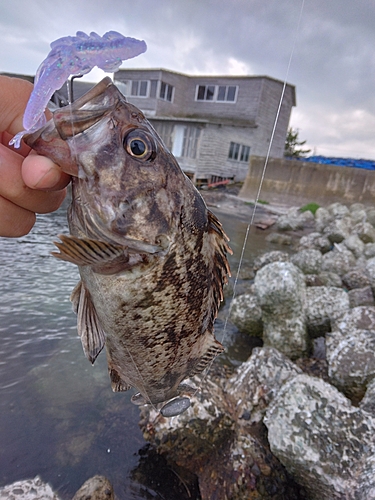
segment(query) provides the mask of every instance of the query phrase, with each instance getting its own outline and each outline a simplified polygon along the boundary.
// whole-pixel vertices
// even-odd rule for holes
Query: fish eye
[[[156,155],[156,146],[154,141],[151,135],[144,131],[139,129],[131,131],[125,138],[124,141],[124,145],[126,150],[131,157],[144,161],[150,161],[154,159]]]

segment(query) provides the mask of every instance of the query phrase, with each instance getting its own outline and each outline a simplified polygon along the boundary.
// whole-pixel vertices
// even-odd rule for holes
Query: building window
[[[131,83],[131,96],[142,97],[147,97],[148,95],[149,85],[149,81],[147,80],[133,80]]]
[[[160,90],[159,95],[160,99],[162,99],[167,101],[172,102],[173,98],[174,87],[171,85],[162,81],[161,80],[160,86]]]
[[[229,150],[228,159],[236,161],[245,162],[247,163],[249,161],[250,153],[250,147],[248,146],[242,145],[237,143],[231,142],[230,145]]]
[[[174,130],[173,145],[172,150],[172,154],[177,157],[183,157],[195,159],[197,155],[199,136],[200,138],[200,128],[193,126],[175,125]]]
[[[223,102],[236,102],[238,86],[223,85],[197,85],[196,92],[196,100],[200,101]]]
[[[166,147],[170,150],[172,150],[173,138],[173,133],[174,125],[169,123],[159,122],[153,122],[153,125],[155,129],[160,136]]]

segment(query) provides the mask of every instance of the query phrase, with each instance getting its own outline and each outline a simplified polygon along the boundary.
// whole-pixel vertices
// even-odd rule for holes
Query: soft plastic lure
[[[77,76],[86,74],[92,70],[95,66],[107,72],[113,72],[117,70],[123,61],[135,57],[147,50],[146,42],[124,36],[116,31],[109,31],[101,37],[93,31],[88,35],[79,30],[75,36],[62,37],[51,43],[51,50],[46,58],[39,67],[36,74],[34,88],[27,105],[23,119],[23,125],[25,130],[19,133],[10,141],[10,145],[19,148],[22,137],[26,133],[34,132],[46,123],[44,112],[50,99],[55,91],[59,89],[70,76]]]

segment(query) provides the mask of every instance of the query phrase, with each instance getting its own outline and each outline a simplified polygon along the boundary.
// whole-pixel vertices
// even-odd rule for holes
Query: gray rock
[[[279,217],[276,224],[278,230],[283,231],[294,231],[299,229],[303,229],[305,223],[303,218],[301,218],[301,214],[298,208],[294,207],[288,210],[286,214]]]
[[[364,210],[366,210],[367,218],[367,222],[368,222],[373,226],[375,227],[375,208],[369,207],[368,207]]]
[[[374,417],[375,415],[375,379],[373,379],[368,383],[367,387],[366,392],[364,396],[359,405],[360,408],[365,411],[371,413]]]
[[[324,230],[324,228],[332,222],[334,218],[329,212],[326,208],[320,207],[319,207],[315,213],[315,226],[316,230],[320,233]]]
[[[0,488],[0,500],[59,500],[59,498],[53,491],[51,487],[48,483],[44,483],[38,475],[33,479],[17,481],[9,485]]]
[[[305,274],[317,274],[320,272],[322,263],[322,255],[320,251],[316,249],[305,249],[307,250],[302,250],[294,254],[289,260]]]
[[[264,421],[268,429],[268,437],[271,449],[298,483],[305,487],[311,500],[342,500],[346,499],[361,500],[375,498],[363,495],[373,491],[375,484],[374,444],[375,420],[372,416],[358,408],[353,407],[348,399],[329,384],[320,379],[303,374],[293,378],[286,383],[268,407]]]
[[[266,236],[265,240],[270,243],[281,245],[291,245],[292,243],[292,238],[290,235],[274,232],[273,232]]]
[[[109,480],[105,476],[96,475],[86,481],[78,491],[77,491],[72,500],[114,500],[114,493],[113,488]]]
[[[350,303],[350,307],[353,308],[360,306],[374,306],[375,304],[372,288],[369,286],[365,286],[367,287],[353,289],[348,292],[349,301]]]
[[[343,290],[339,288],[329,287],[321,286],[323,287],[310,287],[306,289],[306,318],[308,333],[313,337],[318,337],[323,335],[331,330],[331,324],[348,310],[349,310],[350,306],[348,294]]]
[[[345,239],[344,238],[343,243],[347,249],[351,251],[356,258],[360,257],[363,253],[365,248],[365,244],[363,242],[359,237],[357,234],[352,234]]]
[[[375,243],[369,243],[365,244],[363,253],[366,258],[368,259],[374,257],[375,257]]]
[[[364,223],[359,223],[354,226],[353,230],[364,243],[374,243],[375,241],[375,230],[373,226],[368,222],[362,222]]]
[[[309,249],[316,249],[324,253],[328,252],[332,248],[332,244],[327,238],[323,236],[318,232],[313,232],[309,234],[301,237],[299,241],[298,250]]]
[[[350,213],[351,218],[354,223],[361,223],[366,222],[367,216],[366,211],[363,209],[360,209],[356,210],[351,210]]]
[[[361,203],[357,202],[350,205],[349,209],[351,213],[363,210],[365,210],[365,205]]]
[[[361,306],[348,311],[338,320],[332,325],[332,332],[326,334],[326,353],[328,365],[328,373],[332,383],[348,397],[357,403],[361,400],[365,393],[367,385],[375,376],[375,307],[367,307]]]
[[[247,413],[249,416],[249,421],[253,423],[260,422],[263,418],[268,405],[279,392],[281,388],[288,380],[303,372],[285,356],[275,349],[270,347],[264,347],[262,348],[254,348],[251,356],[236,372],[227,382],[225,389],[237,403],[237,416],[238,418]]]
[[[323,286],[340,288],[342,285],[342,281],[340,276],[336,273],[325,271],[319,272],[318,279],[322,282]]]
[[[343,285],[349,290],[370,286],[371,282],[369,277],[365,270],[366,269],[361,269],[355,268],[344,275],[342,278]]]
[[[374,294],[375,290],[375,257],[374,257],[367,260],[365,271],[367,274],[370,281],[371,286]]]
[[[329,252],[323,255],[322,260],[322,271],[332,272],[342,276],[352,270],[356,263],[354,255],[348,250],[343,250],[341,246],[339,250],[336,248]]]
[[[341,203],[336,202],[331,204],[327,207],[328,212],[333,216],[333,217],[338,219],[343,218],[350,214],[349,208]]]
[[[340,219],[335,219],[330,223],[323,229],[323,235],[327,237],[331,243],[338,243],[342,242],[345,238],[349,237],[353,226],[353,223],[349,217],[347,217]]]
[[[255,259],[254,262],[254,271],[257,271],[263,267],[273,262],[288,262],[289,260],[289,254],[285,252],[277,251],[272,251],[263,254]]]
[[[254,285],[257,300],[262,310],[263,330],[263,339],[265,345],[274,347],[291,358],[294,359],[307,354],[310,347],[305,324],[305,316],[304,307],[306,288],[304,277],[300,270],[290,262],[274,262],[260,269],[256,275]]]
[[[263,329],[262,316],[262,311],[254,294],[244,294],[234,298],[232,302],[231,309],[230,319],[237,327],[242,332],[247,333],[252,336],[262,336]]]

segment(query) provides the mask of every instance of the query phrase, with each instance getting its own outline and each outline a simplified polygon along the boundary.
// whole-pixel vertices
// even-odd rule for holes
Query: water
[[[93,368],[84,356],[80,341],[77,336],[75,315],[72,311],[69,296],[78,279],[77,267],[49,256],[53,248],[52,242],[58,233],[67,233],[66,209],[62,208],[56,213],[40,217],[31,234],[19,239],[0,239],[0,298],[0,482],[0,486],[38,475],[51,484],[63,499],[70,499],[85,480],[96,474],[103,474],[111,480],[119,499],[162,498],[148,487],[141,487],[137,482],[137,471],[144,460],[145,441],[138,427],[139,409],[130,402],[131,393],[112,393],[108,377],[105,355],[101,353]],[[232,330],[227,333],[225,342],[229,348],[226,359],[236,365],[245,359],[251,350],[251,341]],[[231,244],[236,253],[231,263],[235,269],[247,224],[231,217],[219,215],[232,240]],[[264,233],[252,237],[252,242],[244,260],[250,260],[264,249]],[[223,322],[218,321],[218,339]]]

